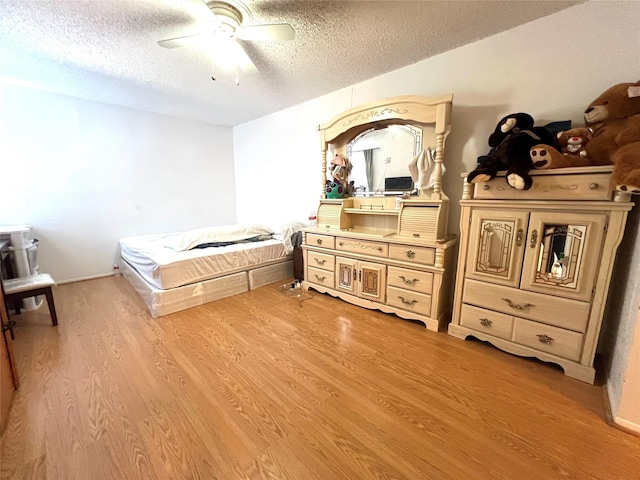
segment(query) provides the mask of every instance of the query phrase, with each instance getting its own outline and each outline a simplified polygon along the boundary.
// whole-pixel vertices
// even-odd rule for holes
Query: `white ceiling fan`
[[[295,36],[295,30],[288,24],[266,24],[260,25],[244,24],[250,22],[252,17],[249,9],[240,0],[203,0],[214,16],[213,22],[205,32],[157,41],[161,47],[171,49],[188,45],[198,41],[205,41],[215,49],[225,49],[227,56],[233,57],[235,63],[244,73],[256,73],[257,69],[240,44],[235,40],[252,41],[268,40],[272,41],[293,40]]]

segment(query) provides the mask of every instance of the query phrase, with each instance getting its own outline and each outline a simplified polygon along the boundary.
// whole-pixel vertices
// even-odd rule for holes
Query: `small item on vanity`
[[[326,195],[328,199],[339,199],[343,198],[345,190],[342,184],[333,180],[327,180],[326,185]]]
[[[396,210],[399,210],[401,208],[402,202],[402,197],[398,196],[395,200],[395,206]]]

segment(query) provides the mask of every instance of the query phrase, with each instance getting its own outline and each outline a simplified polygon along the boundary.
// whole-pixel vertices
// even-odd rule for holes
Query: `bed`
[[[293,248],[291,244],[291,234],[305,225],[294,222],[283,225],[279,231],[260,225],[246,224],[210,227],[182,232],[163,234],[140,235],[123,238],[119,241],[122,273],[141,296],[154,318],[190,308],[286,279],[293,276]]]

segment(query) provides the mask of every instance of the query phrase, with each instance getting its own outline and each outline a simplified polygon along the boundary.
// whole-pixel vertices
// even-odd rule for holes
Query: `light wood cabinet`
[[[317,212],[317,227],[304,230],[303,254],[305,269],[304,287],[327,293],[363,307],[395,314],[402,318],[421,321],[431,330],[443,329],[450,317],[452,294],[451,290],[453,249],[458,240],[447,234],[449,200],[442,190],[441,180],[445,138],[450,133],[451,95],[431,99],[414,96],[397,97],[361,106],[344,112],[320,127],[322,152],[322,193]],[[326,198],[324,187],[327,177],[327,152],[348,156],[355,140],[370,131],[374,133],[387,127],[400,128],[408,128],[419,136],[415,150],[402,160],[409,176],[409,163],[429,146],[433,157],[430,186],[417,187],[413,193],[377,191],[356,192],[353,196],[337,199]],[[388,161],[380,169],[387,171]],[[421,163],[415,168],[425,168]],[[364,183],[379,184],[375,181]]]
[[[613,198],[607,187],[612,166],[534,172],[534,187],[526,192],[508,188],[502,176],[484,184],[465,185],[461,217],[461,247],[459,255],[452,322],[448,333],[459,338],[476,337],[514,354],[534,357],[560,365],[568,376],[593,384],[595,373],[593,363],[617,247],[621,241],[628,211],[633,207],[628,194],[618,194]]]

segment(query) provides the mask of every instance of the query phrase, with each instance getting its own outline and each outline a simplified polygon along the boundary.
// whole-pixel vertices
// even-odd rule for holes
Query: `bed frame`
[[[288,256],[282,259],[219,277],[165,290],[156,288],[143,279],[132,266],[122,259],[122,273],[140,295],[154,318],[184,310],[261,287],[265,285],[293,277],[293,263],[292,256]]]

